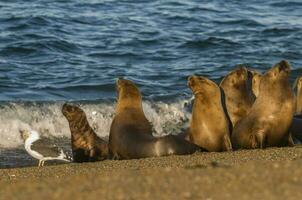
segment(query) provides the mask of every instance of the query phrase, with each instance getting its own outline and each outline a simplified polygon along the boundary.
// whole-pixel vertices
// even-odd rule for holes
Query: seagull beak
[[[21,138],[24,140],[26,140],[29,136],[29,135],[28,131],[24,130],[19,130]]]

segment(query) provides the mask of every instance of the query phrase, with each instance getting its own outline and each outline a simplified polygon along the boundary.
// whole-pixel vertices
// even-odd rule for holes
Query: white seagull
[[[50,141],[49,139],[40,137],[40,136],[37,131],[32,130],[28,131],[24,130],[20,130],[21,136],[24,140],[25,142],[24,146],[29,155],[39,160],[39,162],[38,166],[44,166],[44,162],[48,160],[60,160],[68,162],[71,162],[72,160],[71,156],[67,155],[63,150],[55,144]]]

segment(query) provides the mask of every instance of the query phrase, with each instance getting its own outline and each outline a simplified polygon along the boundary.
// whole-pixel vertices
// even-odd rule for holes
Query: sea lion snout
[[[236,85],[236,83],[238,83],[240,81],[246,81],[246,80],[248,77],[248,71],[246,67],[242,66],[238,67],[234,72],[233,80],[232,83]]]
[[[241,76],[247,73],[247,68],[243,66],[240,66],[236,71],[237,76]]]
[[[188,79],[187,85],[192,89],[193,89],[192,87],[196,86],[198,84],[208,83],[209,85],[209,83],[207,79],[207,78],[201,76],[193,75],[191,76],[189,76]]]
[[[131,87],[135,87],[133,82],[129,80],[122,78],[118,78],[116,82],[116,88],[118,92],[119,92],[121,88]]]
[[[188,77],[187,82],[188,87],[192,88],[191,87],[196,83],[194,83],[195,81],[196,78],[197,80],[197,76],[196,75],[192,75]]]
[[[125,79],[121,77],[119,78],[118,78],[116,82],[117,86],[128,85],[134,85],[134,83],[132,81]]]
[[[116,83],[117,87],[118,85],[122,84],[122,83],[125,79],[122,77],[120,77],[116,79]]]
[[[141,96],[140,93],[136,85],[131,81],[126,79],[120,78],[119,78],[116,83],[117,97],[118,101],[120,100],[118,99],[131,98],[139,98],[140,100]]]
[[[284,71],[289,72],[290,70],[290,64],[285,60],[281,60],[283,61],[279,62],[279,68],[278,66],[279,70],[280,71]]]

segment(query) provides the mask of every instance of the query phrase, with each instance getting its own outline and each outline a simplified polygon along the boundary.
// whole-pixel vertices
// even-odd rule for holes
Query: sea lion
[[[225,95],[225,99],[227,111],[233,126],[234,127],[237,122],[244,117],[245,117],[250,110],[255,100],[255,96],[252,91],[252,74],[248,71],[246,67],[241,66],[230,72],[227,76],[224,77],[219,86],[223,89]]]
[[[302,141],[302,75],[301,77],[297,77],[293,85],[293,88],[295,96],[295,115],[294,115],[290,130],[291,133],[294,138],[299,140]],[[295,141],[297,141],[296,139]]]
[[[190,154],[202,149],[196,145],[175,136],[171,135],[157,138],[152,135],[152,126],[145,116],[142,106],[142,97],[140,92],[136,85],[132,81],[123,79],[118,79],[116,84],[117,88],[117,103],[115,111],[116,112],[110,128],[109,145],[110,152],[113,159],[132,159],[150,157],[163,156],[175,154],[181,155],[184,154]]]
[[[295,142],[295,143],[298,142],[296,143],[301,143],[302,139],[302,116],[301,114],[299,115],[294,115],[292,123],[290,128],[290,132],[292,135]],[[298,140],[300,141],[297,141]]]
[[[248,69],[250,70],[248,70],[251,74],[252,72],[252,91],[256,98],[257,98],[257,97],[259,93],[259,88],[262,75],[261,73],[255,70]]]
[[[295,92],[295,97],[296,105],[295,114],[302,114],[302,76],[296,79],[294,83],[293,88]]]
[[[192,114],[189,131],[190,141],[210,151],[228,151],[232,150],[232,147],[230,139],[230,122],[225,112],[225,109],[222,100],[223,96],[222,95],[221,90],[217,84],[210,80],[204,77],[198,76],[190,76],[188,79],[188,85],[192,91],[195,97],[193,105]]]
[[[235,125],[231,138],[233,147],[234,149],[243,148],[262,148],[274,146],[293,146],[293,141],[289,129],[292,122],[294,110],[294,97],[289,82],[290,64],[286,61],[281,61],[275,65],[262,76],[259,89],[259,94],[249,113]]]
[[[88,123],[86,115],[84,111],[78,107],[68,104],[64,104],[62,108],[62,112],[68,121],[71,133],[71,138],[73,158],[74,162],[90,162],[103,160],[107,158],[108,154],[108,143],[97,136],[93,130]]]

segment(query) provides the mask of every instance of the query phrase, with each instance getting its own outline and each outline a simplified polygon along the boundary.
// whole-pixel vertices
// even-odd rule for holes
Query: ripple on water
[[[296,70],[302,65],[301,52],[302,43],[300,2],[294,1],[252,1],[247,4],[243,2],[230,2],[226,4],[220,0],[206,1],[201,4],[193,0],[185,1],[170,0],[166,1],[106,1],[102,2],[77,0],[77,1],[64,1],[54,0],[41,5],[36,1],[17,1],[0,2],[1,11],[0,16],[0,67],[2,71],[0,100],[12,101],[17,99],[38,100],[72,100],[115,98],[115,92],[112,86],[116,77],[120,76],[132,79],[141,84],[142,91],[147,98],[163,98],[165,95],[170,98],[177,98],[177,90],[179,95],[189,93],[186,83],[186,76],[193,74],[199,74],[217,80],[237,64],[248,63],[253,67],[263,71],[282,59],[288,59]],[[291,80],[298,76],[300,72],[295,70],[291,75]],[[87,94],[82,93],[86,90]]]

